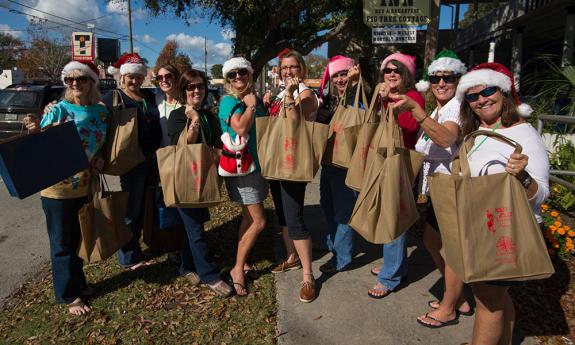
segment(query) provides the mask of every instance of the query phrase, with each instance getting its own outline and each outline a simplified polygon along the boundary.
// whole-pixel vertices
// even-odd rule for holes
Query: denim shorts
[[[248,205],[262,203],[268,195],[268,183],[259,172],[255,172],[248,175],[242,176],[226,177],[225,179],[226,185],[230,199],[243,205]]]

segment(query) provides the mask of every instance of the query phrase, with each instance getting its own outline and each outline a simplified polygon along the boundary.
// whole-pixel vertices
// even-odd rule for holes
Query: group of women
[[[298,297],[303,302],[312,302],[317,295],[312,267],[312,247],[310,231],[304,223],[303,212],[306,183],[289,181],[267,181],[262,176],[258,158],[255,125],[257,117],[284,115],[288,118],[329,123],[338,104],[352,105],[360,74],[359,68],[350,57],[336,56],[329,61],[322,84],[329,85],[319,98],[304,82],[307,72],[304,59],[296,50],[285,50],[278,57],[284,90],[273,97],[267,92],[261,100],[255,95],[252,66],[245,58],[235,57],[225,62],[223,67],[226,95],[221,100],[217,116],[201,107],[206,98],[207,80],[203,73],[194,69],[181,73],[170,64],[159,66],[155,72],[160,91],[154,98],[142,94],[141,87],[147,69],[136,54],[130,55],[115,66],[120,69],[122,90],[118,90],[124,107],[136,107],[138,112],[138,139],[146,160],[121,178],[122,189],[131,192],[125,219],[135,237],[118,253],[119,264],[129,270],[147,265],[138,243],[142,224],[144,190],[159,181],[153,152],[162,145],[176,144],[182,135],[188,143],[204,143],[221,148],[221,133],[245,139],[256,167],[252,172],[224,178],[230,199],[240,205],[242,216],[235,266],[230,270],[230,284],[221,278],[203,235],[203,223],[210,217],[207,209],[177,209],[185,227],[186,239],[180,251],[180,272],[192,284],[206,283],[219,296],[248,295],[246,279],[256,274],[248,259],[249,253],[266,224],[263,201],[271,191],[287,254],[286,258],[271,270],[276,273],[302,268],[302,281]],[[536,217],[540,223],[539,206],[548,195],[548,159],[543,145],[535,130],[523,118],[531,113],[528,106],[520,104],[511,73],[502,65],[495,63],[480,64],[469,71],[455,53],[445,50],[437,55],[424,73],[424,79],[415,84],[416,58],[396,52],[384,58],[379,70],[381,84],[375,101],[387,108],[393,105],[406,147],[423,153],[426,157],[416,187],[417,201],[424,213],[423,241],[445,282],[442,300],[428,302],[429,311],[416,319],[422,326],[436,328],[457,324],[460,316],[476,314],[472,344],[510,344],[515,311],[507,290],[514,282],[498,281],[472,284],[476,307],[475,312],[462,293],[464,285],[440,254],[442,243],[428,187],[428,176],[433,173],[450,174],[450,161],[464,136],[477,129],[485,129],[505,135],[523,146],[522,154],[513,153],[511,148],[490,139],[478,140],[469,157],[472,177],[505,171],[518,178],[525,188]],[[81,315],[90,310],[84,298],[88,288],[76,250],[79,242],[78,210],[87,201],[89,174],[86,170],[42,192],[42,204],[46,217],[50,241],[54,287],[57,303],[67,303],[70,313]],[[98,153],[106,138],[106,120],[114,106],[112,93],[99,98],[97,70],[89,63],[72,62],[63,69],[62,79],[66,86],[66,98],[50,109],[40,122],[28,118],[25,123],[30,131],[69,120],[74,121],[85,144],[86,153],[93,166],[100,168],[103,163]],[[321,204],[327,223],[326,245],[334,256],[319,269],[325,274],[335,274],[348,268],[353,260],[353,230],[347,224],[358,194],[345,185],[346,169],[324,165],[321,174]],[[378,278],[368,293],[372,298],[384,298],[407,279],[406,234],[383,246],[383,265],[370,271]],[[426,114],[424,96],[436,106],[430,114]]]

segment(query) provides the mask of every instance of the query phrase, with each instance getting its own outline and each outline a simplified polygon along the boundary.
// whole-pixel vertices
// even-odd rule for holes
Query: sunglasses
[[[65,77],[64,79],[64,83],[68,85],[72,85],[75,80],[78,83],[85,83],[91,78],[87,76],[80,76],[78,77]]]
[[[196,89],[199,90],[203,90],[205,87],[203,83],[198,83],[194,84],[190,83],[188,84],[187,84],[185,88],[187,92],[188,91],[192,91]]]
[[[485,88],[481,91],[476,93],[466,94],[464,99],[468,102],[474,102],[478,100],[480,95],[484,97],[488,97],[494,94],[498,91],[498,88],[494,86]]]
[[[237,75],[242,76],[246,76],[250,73],[249,72],[247,69],[243,68],[236,71],[232,71],[227,74],[226,77],[229,79],[235,79]]]
[[[453,84],[458,81],[459,76],[457,75],[450,75],[438,76],[432,75],[434,76],[429,76],[429,82],[432,84],[440,84],[438,83],[442,80],[447,84]]]
[[[383,73],[385,74],[389,74],[394,73],[399,74],[400,72],[398,68],[391,68],[387,67],[383,69]]]
[[[162,75],[158,75],[156,76],[156,80],[159,82],[168,81],[172,79],[173,77],[174,76],[170,73],[169,73]]]

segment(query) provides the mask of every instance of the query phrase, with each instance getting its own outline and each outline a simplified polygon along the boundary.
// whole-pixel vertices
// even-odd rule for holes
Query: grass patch
[[[43,268],[37,278],[28,282],[7,301],[0,315],[0,344],[7,344],[276,344],[276,307],[274,279],[269,270],[273,261],[273,234],[269,226],[260,236],[250,256],[250,261],[263,271],[259,279],[248,283],[249,296],[245,297],[218,298],[205,286],[191,287],[184,278],[178,276],[177,267],[164,256],[157,257],[151,266],[136,272],[126,272],[117,266],[115,256],[101,263],[85,266],[87,281],[95,287],[97,293],[89,300],[93,311],[85,317],[70,316],[65,307],[54,303],[52,284],[49,266]],[[222,270],[227,271],[233,266],[237,245],[237,233],[240,211],[237,205],[227,202],[210,210],[212,220],[206,224],[208,242],[212,253]],[[269,223],[273,225],[270,199],[265,202]]]

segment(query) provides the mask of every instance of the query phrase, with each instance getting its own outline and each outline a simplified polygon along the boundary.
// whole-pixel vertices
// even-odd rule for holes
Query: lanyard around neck
[[[471,157],[472,154],[486,141],[488,137],[486,135],[481,142],[478,145],[474,147],[472,151],[468,153],[467,158]],[[491,131],[492,134],[501,124],[501,119]]]

